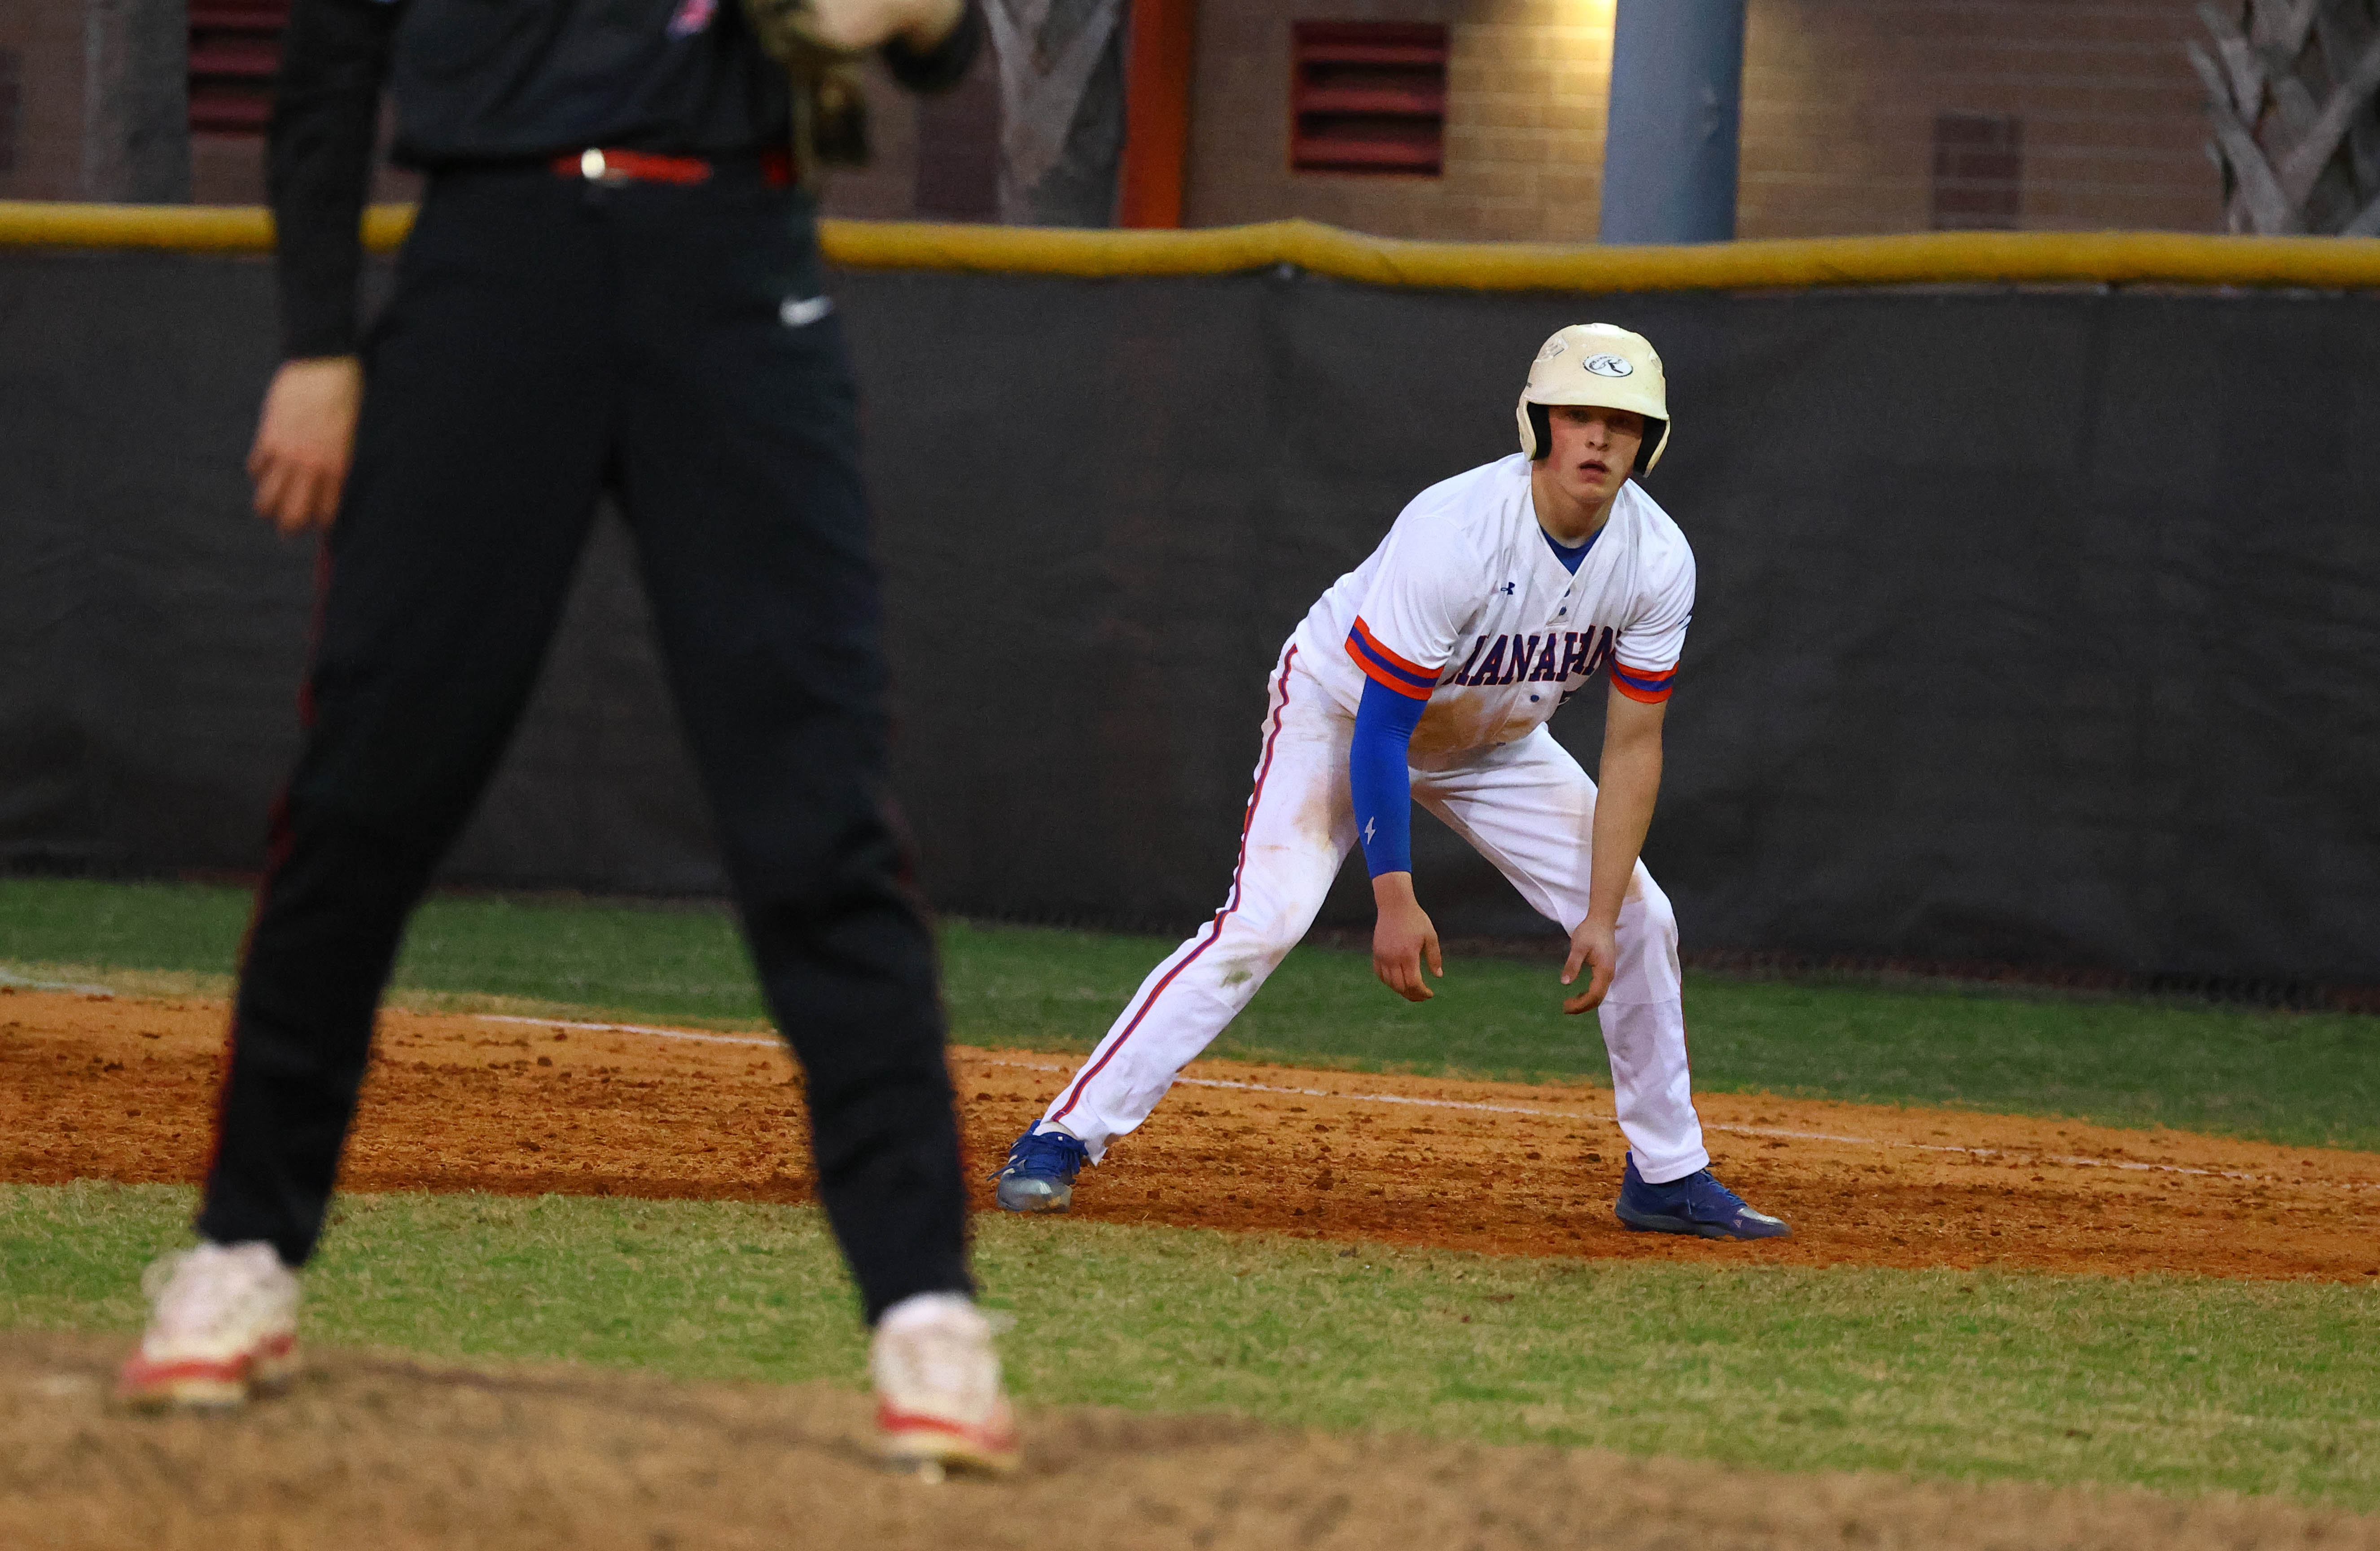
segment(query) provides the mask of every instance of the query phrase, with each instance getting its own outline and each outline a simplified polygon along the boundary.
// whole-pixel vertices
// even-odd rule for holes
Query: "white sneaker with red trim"
[[[965,1294],[938,1293],[915,1296],[892,1306],[879,1322],[872,1344],[870,1364],[879,1403],[877,1421],[880,1450],[892,1462],[934,1472],[953,1467],[1001,1473],[1015,1469],[1020,1455],[1014,1414],[1002,1388],[999,1361],[991,1344],[991,1324]]]
[[[166,1254],[146,1269],[141,1287],[152,1304],[152,1318],[140,1345],[119,1371],[117,1396],[123,1401],[144,1408],[239,1406],[255,1393],[284,1386],[297,1372],[296,1316],[299,1284],[268,1242],[252,1242],[228,1245],[202,1242],[196,1249]]]

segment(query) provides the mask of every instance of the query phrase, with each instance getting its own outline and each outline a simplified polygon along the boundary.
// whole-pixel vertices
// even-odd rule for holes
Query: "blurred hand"
[[[269,386],[246,467],[254,484],[254,509],[286,537],[330,526],[334,518],[350,463],[362,392],[361,364],[354,356],[292,360],[283,363]]]
[[[1409,872],[1386,873],[1373,880],[1378,912],[1374,945],[1375,971],[1381,982],[1410,1001],[1424,1001],[1434,998],[1420,971],[1425,959],[1431,974],[1442,978],[1439,942],[1433,923],[1415,900]]]
[[[1565,987],[1573,983],[1583,966],[1590,970],[1587,988],[1563,1001],[1563,1012],[1576,1015],[1597,1008],[1608,993],[1616,967],[1615,926],[1589,919],[1572,932],[1570,951],[1560,980]]]
[[[855,52],[871,49],[897,36],[914,51],[929,51],[944,39],[964,15],[964,0],[810,0],[811,31],[822,44]]]

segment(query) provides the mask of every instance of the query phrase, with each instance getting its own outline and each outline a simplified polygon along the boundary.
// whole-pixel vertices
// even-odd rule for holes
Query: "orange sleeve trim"
[[[1380,655],[1390,666],[1401,669],[1421,679],[1435,682],[1437,670],[1415,663],[1380,643],[1359,615],[1354,622],[1354,629],[1370,648]]]
[[[1664,669],[1649,671],[1631,668],[1615,660],[1610,666],[1610,679],[1612,685],[1619,693],[1640,703],[1654,704],[1666,700],[1670,694],[1676,672],[1676,664]]]
[[[1433,689],[1417,686],[1400,676],[1393,671],[1369,660],[1362,653],[1351,649],[1350,654],[1361,671],[1372,681],[1405,697],[1418,701],[1427,701],[1432,697]]]

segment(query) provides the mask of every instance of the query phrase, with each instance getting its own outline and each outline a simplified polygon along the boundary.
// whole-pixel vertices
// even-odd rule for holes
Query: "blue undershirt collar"
[[[1568,571],[1574,575],[1603,529],[1599,528],[1584,542],[1574,547],[1566,546],[1554,539],[1550,533],[1540,527],[1540,532],[1556,556]]]

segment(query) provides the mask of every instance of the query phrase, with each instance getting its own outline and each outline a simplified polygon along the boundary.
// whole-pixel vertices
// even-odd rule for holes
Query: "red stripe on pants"
[[[1267,736],[1254,788],[1244,818],[1242,840],[1226,903],[1214,916],[1210,937],[1184,958],[1157,985],[1126,1026],[1100,1056],[1077,1076],[1068,1092],[1064,1104],[1050,1119],[1061,1121],[1078,1103],[1084,1084],[1097,1075],[1139,1026],[1167,988],[1219,938],[1223,921],[1238,905],[1246,854],[1247,840],[1270,768],[1286,709],[1288,677],[1298,648],[1293,645],[1285,655],[1275,687],[1276,703],[1272,727]]]

